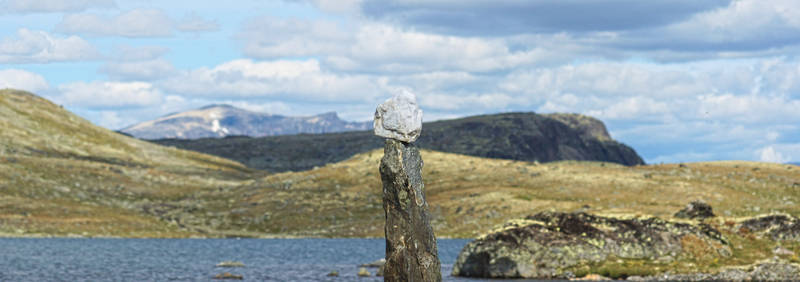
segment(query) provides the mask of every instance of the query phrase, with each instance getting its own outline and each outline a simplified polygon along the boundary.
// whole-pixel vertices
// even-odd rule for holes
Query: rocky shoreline
[[[668,220],[645,216],[606,216],[583,213],[544,212],[508,222],[504,226],[478,238],[464,247],[454,267],[452,276],[491,278],[573,279],[587,276],[637,280],[763,280],[800,280],[800,218],[784,214],[771,214],[739,219],[714,217],[710,207],[692,203],[677,215],[695,220],[676,218]],[[692,213],[692,208],[703,211],[704,216],[684,216]]]

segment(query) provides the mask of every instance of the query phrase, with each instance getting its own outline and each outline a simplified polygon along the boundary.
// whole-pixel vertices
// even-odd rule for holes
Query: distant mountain
[[[415,144],[424,149],[482,157],[528,161],[548,162],[562,160],[580,160],[612,162],[627,165],[644,164],[643,160],[632,148],[611,139],[601,121],[590,117],[576,114],[556,114],[542,115],[531,113],[508,113],[477,116],[458,119],[424,123],[421,136]],[[188,140],[170,139],[152,140],[156,143],[215,155],[235,160],[253,168],[275,171],[298,171],[344,160],[356,154],[383,147],[383,140],[369,131],[325,134],[304,134],[255,138],[241,137],[231,137],[220,139],[204,139]]]
[[[800,162],[788,162],[790,163],[786,163],[788,164],[800,166]]]
[[[151,121],[147,121],[124,128],[119,131],[141,139],[158,139],[167,138],[190,139],[233,136],[248,136],[255,137],[285,135],[304,133],[328,133],[371,129],[372,122],[348,122],[340,119],[335,112],[331,112],[307,117],[294,117],[254,112],[227,105],[211,105],[195,110],[171,114]]]

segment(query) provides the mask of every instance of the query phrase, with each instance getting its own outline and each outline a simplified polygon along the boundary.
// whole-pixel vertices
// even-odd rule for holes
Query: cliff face
[[[636,165],[645,163],[632,148],[611,139],[602,122],[590,117],[574,114],[562,114],[540,115],[529,113],[509,113],[504,114],[477,116],[454,120],[430,123],[423,127],[423,132],[419,141],[420,146],[427,149],[476,156],[494,158],[546,162],[562,160],[603,161],[629,165]]]
[[[564,160],[604,161],[628,165],[644,164],[640,156],[631,148],[610,138],[602,122],[590,117],[573,114],[562,114],[540,115],[532,113],[509,113],[477,116],[458,119],[424,123],[420,137],[416,143],[421,148],[480,157],[546,162]],[[383,145],[382,138],[376,137],[369,131],[327,134],[293,135],[256,138],[240,137],[217,139],[205,139],[189,140],[165,139],[152,141],[160,144],[207,153],[235,160],[254,168],[276,171],[298,171],[344,160],[356,154],[379,148]]]

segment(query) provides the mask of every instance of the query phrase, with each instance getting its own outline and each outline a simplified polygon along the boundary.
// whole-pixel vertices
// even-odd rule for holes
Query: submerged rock
[[[670,222],[655,217],[625,219],[598,216],[585,213],[571,213],[545,212],[507,223],[505,227],[483,236],[466,245],[460,254],[453,269],[453,276],[492,278],[508,278],[565,279],[575,277],[574,269],[611,259],[645,259],[663,262],[670,262],[683,253],[686,245],[695,249],[700,248],[712,256],[731,256],[731,249],[727,240],[715,229],[703,223],[693,224]]]
[[[364,267],[381,267],[386,263],[386,259],[384,258],[380,258],[382,259],[379,259],[370,263],[367,263],[359,265],[359,266]]]
[[[242,275],[232,274],[228,272],[225,272],[223,273],[218,274],[212,278],[214,279],[223,280],[223,279],[238,280],[242,280],[243,278],[243,276]]]
[[[361,264],[360,267],[378,268],[376,274],[376,276],[383,276],[386,260],[385,258],[381,258],[381,259],[374,261],[370,263]]]
[[[217,264],[216,267],[243,267],[245,266],[242,262],[236,261],[224,261]]]
[[[690,203],[683,209],[677,212],[674,216],[677,218],[702,219],[713,217],[715,216],[711,206],[703,201],[693,201]]]
[[[337,277],[339,276],[339,272],[334,270],[335,271],[332,271],[325,276],[329,277]]]

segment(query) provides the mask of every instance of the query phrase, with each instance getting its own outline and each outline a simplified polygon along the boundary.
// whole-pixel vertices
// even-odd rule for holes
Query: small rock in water
[[[236,261],[224,261],[217,264],[216,267],[243,267],[245,266],[242,262]]]
[[[413,93],[406,91],[401,91],[400,93],[387,100],[382,104],[377,107],[374,119],[374,133],[378,136],[394,139],[408,143],[413,142],[418,138],[421,132],[422,122],[422,110],[417,106],[416,97]]]
[[[371,274],[366,268],[362,267],[359,270],[357,275],[360,277],[367,277],[371,276]]]
[[[361,264],[360,267],[379,267],[383,266],[386,262],[386,260],[385,258],[381,258],[381,259],[371,262],[372,263]]]
[[[339,272],[334,270],[335,271],[332,271],[328,274],[326,275],[329,277],[337,277],[339,276]]]
[[[242,280],[243,278],[243,276],[242,275],[232,274],[228,272],[224,272],[224,273],[217,274],[217,275],[212,278],[215,279],[225,279],[238,280]]]

